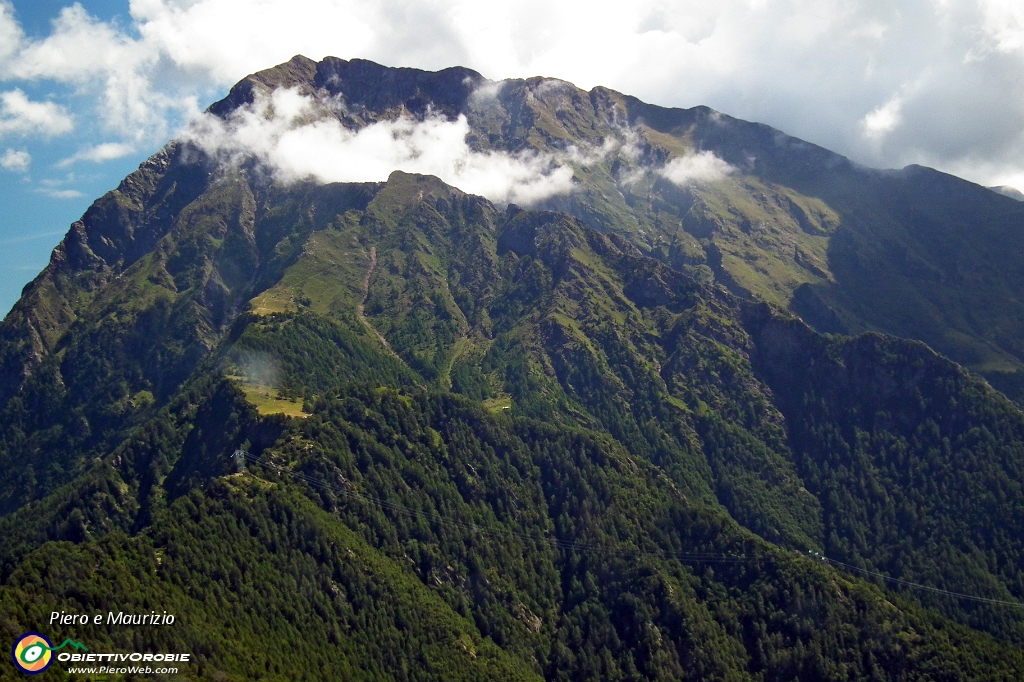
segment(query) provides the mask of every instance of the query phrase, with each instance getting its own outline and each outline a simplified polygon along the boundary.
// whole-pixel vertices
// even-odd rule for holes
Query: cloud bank
[[[206,113],[197,119],[183,137],[207,153],[231,164],[254,158],[284,184],[309,178],[323,183],[383,181],[395,170],[436,176],[447,183],[500,204],[515,203],[529,205],[572,190],[572,168],[559,164],[554,157],[535,153],[513,155],[500,152],[472,150],[465,141],[470,128],[463,115],[453,122],[431,116],[422,121],[406,118],[375,123],[357,131],[346,129],[337,119],[317,110],[317,102],[287,88],[258,96],[253,104],[236,110],[227,121]]]
[[[253,103],[234,110],[226,120],[208,113],[198,117],[181,137],[220,162],[237,166],[253,159],[280,183],[308,180],[319,182],[383,182],[395,170],[434,176],[466,192],[482,196],[501,206],[511,203],[529,206],[573,190],[573,168],[593,166],[614,155],[627,164],[619,179],[627,185],[652,174],[665,178],[679,186],[716,182],[735,172],[735,168],[708,150],[674,158],[662,165],[643,160],[640,133],[626,126],[594,147],[581,148],[573,144],[563,151],[551,153],[527,152],[515,154],[474,150],[465,142],[471,130],[465,116],[452,120],[429,115],[422,121],[406,116],[371,124],[357,130],[348,129],[319,102],[293,89],[279,89],[269,93],[257,93]],[[61,162],[66,165],[83,154]]]

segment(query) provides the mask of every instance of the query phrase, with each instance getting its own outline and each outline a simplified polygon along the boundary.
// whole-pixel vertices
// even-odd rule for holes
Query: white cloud
[[[470,105],[479,108],[483,108],[496,101],[508,81],[503,80],[483,83],[472,92],[470,96]],[[468,77],[464,80],[464,84],[468,84]]]
[[[85,149],[68,158],[64,159],[57,164],[57,167],[63,168],[70,166],[79,161],[87,161],[98,163],[125,157],[135,152],[135,146],[125,143],[103,143]]]
[[[0,240],[0,245],[4,246],[22,243],[64,235],[66,231],[51,231],[49,232],[37,233],[33,234],[23,235],[16,237]],[[43,268],[36,268],[37,271]]]
[[[11,68],[12,76],[24,79],[43,78],[68,82],[79,82],[95,76],[105,76],[135,67],[140,59],[146,58],[147,51],[112,25],[98,21],[91,17],[81,5],[76,3],[69,7],[65,7],[54,21],[52,33],[43,40],[33,41],[23,46]]]
[[[0,136],[7,134],[31,134],[35,133],[49,136],[58,135],[70,132],[74,127],[71,117],[63,108],[51,102],[32,102],[19,88],[11,91],[0,93]]]
[[[610,155],[623,149],[622,143],[613,137],[609,136],[603,139],[601,145],[596,147],[580,147],[576,145],[571,145],[563,152],[557,155],[558,161],[584,167],[588,167],[602,162]]]
[[[81,191],[68,189],[56,189],[43,187],[35,190],[50,197],[55,199],[64,200],[74,199],[83,197],[84,195]]]
[[[978,4],[982,14],[982,26],[985,32],[993,42],[995,49],[1004,52],[1012,52],[1024,49],[1024,5],[1017,0],[978,0]]]
[[[216,83],[230,84],[247,74],[285,61],[299,53],[315,59],[331,56],[356,56],[365,53],[373,41],[382,38],[375,26],[386,27],[388,22],[374,8],[374,4],[343,0],[251,0],[241,3],[236,0],[205,0],[184,3],[171,0],[131,0],[131,13],[147,46],[165,55],[179,67],[207,73]]]
[[[513,202],[528,205],[572,190],[572,168],[558,165],[553,157],[535,153],[474,152],[465,142],[470,127],[462,115],[455,122],[433,117],[420,122],[407,117],[376,123],[353,132],[296,90],[283,89],[257,97],[255,104],[236,110],[227,122],[210,114],[200,117],[183,137],[212,155],[233,163],[254,157],[274,173],[277,180],[286,183],[309,178],[322,182],[385,181],[393,170],[433,175],[464,191],[483,196],[499,204]]]
[[[7,68],[12,77],[30,81],[46,80],[76,85],[80,91],[92,93],[97,117],[108,131],[115,131],[137,139],[167,136],[166,117],[175,109],[190,109],[189,97],[177,98],[170,92],[161,92],[153,81],[160,58],[159,51],[144,41],[135,40],[114,25],[97,21],[78,3],[63,9],[53,23],[53,32],[43,40],[26,42]]]
[[[709,151],[705,151],[671,159],[658,173],[678,186],[683,186],[717,181],[736,171],[735,168]]]
[[[898,127],[902,121],[902,115],[903,99],[898,96],[891,99],[883,105],[875,108],[862,119],[862,126],[865,137],[872,139],[878,139],[890,133]]]
[[[16,172],[26,172],[30,166],[31,160],[31,156],[27,151],[19,150],[7,149],[4,154],[0,157],[0,166],[6,170]]]
[[[0,0],[0,72],[8,59],[18,51],[23,38],[22,30],[14,18],[12,5],[5,0]]]

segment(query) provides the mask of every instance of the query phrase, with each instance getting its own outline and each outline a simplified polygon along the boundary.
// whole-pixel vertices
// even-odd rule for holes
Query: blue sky
[[[48,260],[50,251],[95,198],[109,190],[244,75],[302,54],[317,60],[327,55],[368,58],[388,65],[438,69],[458,64],[473,68],[493,79],[538,75],[558,77],[586,88],[601,84],[665,106],[707,105],[741,118],[764,122],[873,166],[896,167],[920,162],[986,185],[1007,184],[1024,189],[1024,4],[1017,0],[724,0],[637,0],[633,2],[530,0],[483,3],[474,0],[130,0],[0,0],[0,315],[5,313]]]
[[[99,164],[78,164],[61,167],[61,163],[82,149],[123,138],[93,125],[95,94],[76,83],[65,83],[49,78],[13,78],[0,83],[0,91],[21,90],[30,101],[59,103],[75,121],[75,128],[67,134],[52,135],[42,131],[0,136],[0,160],[7,152],[28,153],[31,159],[26,170],[0,168],[0,315],[5,315],[20,295],[22,288],[47,265],[52,250],[67,231],[70,224],[81,217],[93,200],[108,191],[162,145],[163,139],[147,138],[124,156]],[[35,0],[13,3],[13,15],[28,40],[44,40],[53,33],[53,21],[69,3],[63,0]],[[99,22],[108,22],[131,31],[132,24],[127,0],[100,0],[82,3],[87,12]],[[209,89],[211,101],[228,90],[223,87]]]

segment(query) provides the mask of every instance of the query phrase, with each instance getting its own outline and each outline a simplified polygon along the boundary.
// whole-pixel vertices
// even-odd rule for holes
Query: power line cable
[[[878,572],[862,568],[830,558],[822,557],[822,560],[836,566],[842,567],[846,569],[879,578],[892,583],[953,597],[987,604],[1017,607],[1024,607],[1024,603],[993,599],[956,592],[888,576]]]

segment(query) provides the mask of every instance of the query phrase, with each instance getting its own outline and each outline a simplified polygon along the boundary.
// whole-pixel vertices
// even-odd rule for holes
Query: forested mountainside
[[[783,279],[742,280],[728,257],[730,228],[714,219],[699,237],[686,215],[719,191],[722,211],[741,211],[754,184],[787,199],[825,233],[792,223],[820,252],[822,291],[846,291],[831,254],[845,229],[856,238],[855,210],[808,188],[834,166],[850,197],[858,192],[916,192],[915,176],[975,193],[967,183],[923,170],[882,177],[815,148],[776,138],[781,157],[685,190],[650,181],[646,202],[693,201],[674,223],[599,184],[616,180],[611,158],[587,165],[578,189],[547,210],[500,207],[427,176],[396,172],[382,183],[280,183],[253,164],[222,164],[186,142],[173,143],[91,207],[0,327],[0,623],[10,637],[46,626],[49,612],[173,611],[175,626],[130,629],[78,626],[51,633],[104,647],[168,648],[196,653],[187,677],[220,679],[1019,679],[1024,671],[1024,490],[1024,413],[999,391],[921,342],[878,334],[824,335],[781,306],[797,300]],[[354,62],[297,60],[244,81],[211,111],[227,117],[260,87],[295,85],[346,97],[352,126],[403,112],[471,113],[479,77],[463,69],[429,74]],[[593,121],[603,96],[650,140],[706,149],[720,127],[719,157],[756,143],[769,129],[696,112],[663,111],[607,91],[587,96]],[[556,145],[540,114],[541,81],[522,81],[497,90],[487,145]],[[1013,201],[977,193],[978,214]],[[766,229],[784,241],[795,207]],[[690,133],[664,137],[674,120],[692,120]]]

